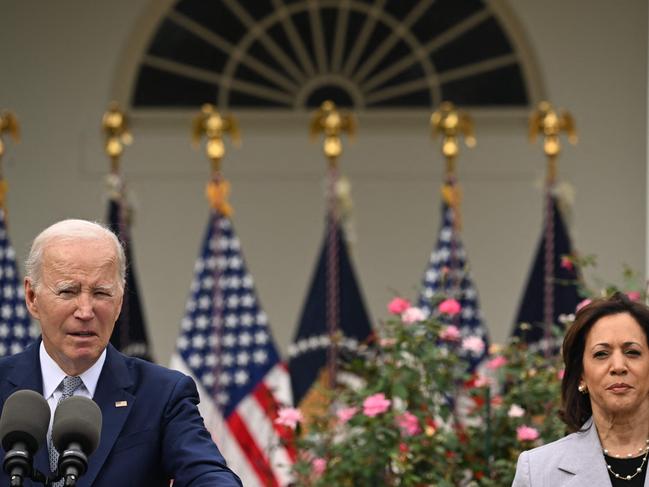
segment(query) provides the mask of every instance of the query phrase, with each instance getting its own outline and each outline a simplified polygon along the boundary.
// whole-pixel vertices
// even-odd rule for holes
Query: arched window
[[[535,80],[531,80],[521,48],[503,26],[502,18],[490,3],[479,0],[318,0],[179,0],[163,14],[152,35],[147,50],[138,62],[136,79],[130,98],[132,108],[193,108],[205,102],[213,103],[223,109],[253,108],[300,111],[318,106],[324,99],[333,99],[337,104],[358,110],[431,108],[446,100],[472,107],[527,107],[533,98]]]

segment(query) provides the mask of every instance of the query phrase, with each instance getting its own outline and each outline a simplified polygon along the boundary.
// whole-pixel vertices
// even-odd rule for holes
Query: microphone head
[[[82,396],[73,396],[60,402],[55,411],[52,430],[52,441],[55,447],[61,452],[69,447],[71,443],[78,443],[85,454],[89,455],[97,448],[100,437],[102,422],[102,416],[100,408],[94,401]]]
[[[8,397],[4,404],[0,421],[0,437],[3,449],[8,452],[16,442],[23,442],[28,450],[33,456],[45,440],[49,426],[50,416],[50,409],[47,402],[41,394],[31,390],[18,390]]]

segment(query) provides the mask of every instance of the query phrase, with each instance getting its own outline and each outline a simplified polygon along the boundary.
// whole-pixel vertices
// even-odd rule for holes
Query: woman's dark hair
[[[618,292],[610,297],[596,299],[579,310],[576,315],[574,322],[567,331],[563,343],[562,349],[565,371],[561,388],[562,406],[560,414],[561,418],[571,431],[577,431],[592,414],[592,410],[589,395],[578,392],[578,386],[583,374],[583,358],[586,340],[591,328],[600,318],[621,313],[627,313],[632,316],[644,332],[648,344],[649,342],[649,307],[641,303],[630,300],[625,294]]]

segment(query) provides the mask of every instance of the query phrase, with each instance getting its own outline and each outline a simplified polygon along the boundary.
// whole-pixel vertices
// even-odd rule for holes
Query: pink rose
[[[312,460],[311,464],[313,473],[317,476],[319,476],[323,474],[325,470],[327,465],[327,461],[323,458],[317,457]]]
[[[486,366],[488,369],[495,370],[507,364],[508,363],[507,359],[503,356],[502,355],[498,355],[486,363]]]
[[[336,414],[339,421],[343,424],[347,422],[358,412],[358,408],[356,407],[345,407],[347,408],[342,408],[338,410]]]
[[[388,305],[388,309],[389,313],[396,315],[400,315],[407,309],[412,306],[411,305],[410,301],[403,298],[397,297],[392,299]]]
[[[468,336],[462,340],[462,348],[467,351],[471,353],[472,355],[477,356],[481,355],[484,351],[485,347],[484,341],[480,337],[474,336]]]
[[[377,416],[379,414],[383,413],[389,409],[391,402],[390,400],[386,399],[384,393],[377,393],[366,398],[363,403],[363,412],[366,416],[371,417]]]
[[[407,411],[400,415],[395,418],[397,424],[401,431],[404,436],[413,436],[421,432],[420,424],[416,416]]]
[[[525,411],[523,408],[516,404],[512,404],[507,413],[508,417],[513,418],[519,418],[525,415]]]
[[[484,375],[478,373],[475,378],[474,381],[474,386],[478,388],[483,387],[490,386],[492,382],[492,380],[488,377]]]
[[[461,310],[461,305],[457,300],[453,299],[447,299],[443,301],[438,305],[438,312],[452,316],[457,315]]]
[[[565,369],[562,369],[557,372],[557,376],[559,380],[563,380],[565,373]]]
[[[440,334],[440,339],[447,341],[459,341],[461,337],[461,332],[455,325],[451,325],[444,328]]]
[[[517,428],[517,440],[522,442],[525,441],[533,441],[539,438],[539,432],[535,428],[523,425],[522,425]]]
[[[303,416],[300,410],[295,408],[288,407],[284,407],[279,410],[278,415],[274,422],[280,425],[286,426],[292,429],[296,429],[297,423],[303,421]]]
[[[576,309],[577,312],[592,302],[592,300],[590,299],[584,299],[579,303],[577,304]]]
[[[626,293],[627,297],[632,301],[640,301],[641,297],[641,293],[637,291],[630,291]]]
[[[381,338],[379,342],[380,346],[384,348],[388,348],[394,346],[397,342],[396,338],[392,337],[389,337],[385,338]]]
[[[561,257],[561,261],[560,266],[565,269],[569,271],[573,271],[574,269],[574,265],[570,257],[570,256],[565,255]]]
[[[419,308],[415,307],[410,307],[404,311],[401,316],[402,321],[406,324],[411,324],[417,322],[424,321],[426,318],[424,311]]]

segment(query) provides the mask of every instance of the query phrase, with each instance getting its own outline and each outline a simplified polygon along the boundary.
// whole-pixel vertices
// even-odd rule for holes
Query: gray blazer
[[[573,433],[552,443],[524,452],[519,456],[516,473],[512,487],[611,487],[610,480],[596,428],[591,418],[581,427],[587,431]],[[649,487],[649,475],[646,476],[644,486]]]

